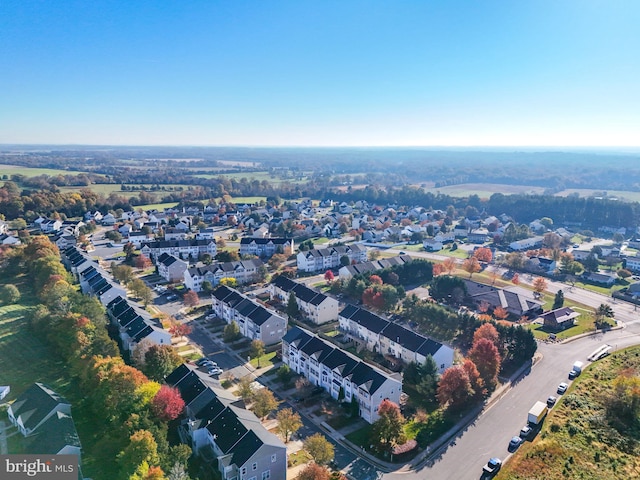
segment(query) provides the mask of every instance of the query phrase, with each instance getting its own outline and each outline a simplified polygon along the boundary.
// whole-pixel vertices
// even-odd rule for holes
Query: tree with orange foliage
[[[484,386],[483,381],[477,368],[474,362],[469,359],[465,359],[462,366],[469,378],[470,385],[474,392],[473,396],[478,399],[482,398],[487,392]]]
[[[512,280],[511,280],[514,285],[519,285],[520,282],[519,275],[518,273],[515,273],[512,278]]]
[[[456,269],[457,268],[456,261],[453,257],[450,257],[446,259],[441,263],[449,275],[451,275]]]
[[[489,248],[483,247],[479,247],[481,248],[478,248],[474,251],[473,256],[478,259],[478,261],[482,262],[489,263],[492,261],[493,256],[492,252]]]
[[[490,340],[497,348],[501,347],[500,337],[498,332],[494,325],[490,323],[485,323],[478,328],[474,333],[473,338],[473,342],[474,344],[482,338]]]
[[[469,278],[472,278],[472,275],[481,271],[482,268],[477,258],[475,257],[470,257],[464,261],[462,265],[462,269],[468,273],[469,273]]]
[[[433,272],[433,276],[437,276],[443,274],[446,270],[446,269],[442,263],[438,263],[434,264],[432,270]]]
[[[381,277],[377,275],[371,275],[369,278],[370,283],[374,285],[382,285],[383,283],[383,281]]]
[[[509,312],[504,308],[500,306],[494,308],[493,313],[494,318],[498,320],[504,320],[509,316]]]
[[[537,277],[533,282],[533,286],[534,290],[538,295],[542,295],[542,292],[546,290],[547,286],[547,280],[542,277]]]

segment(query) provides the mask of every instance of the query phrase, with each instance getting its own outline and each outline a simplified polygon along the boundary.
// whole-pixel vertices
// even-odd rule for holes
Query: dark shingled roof
[[[425,342],[426,338],[411,331],[399,325],[393,323],[389,323],[380,334],[394,342],[413,352],[417,351],[420,346]]]
[[[190,373],[192,371],[185,365],[187,364],[183,364],[178,367],[165,378],[166,383],[171,386],[173,386],[180,380]]]
[[[26,449],[27,453],[38,454],[56,454],[67,446],[81,447],[80,440],[71,416],[61,412],[57,412],[49,418],[30,436],[26,440]]]
[[[69,402],[46,385],[41,383],[35,383],[19,396],[11,406],[15,418],[20,416],[26,429],[33,429],[59,404],[69,404]]]
[[[212,435],[216,443],[225,454],[228,454],[234,445],[246,434],[248,430],[239,420],[232,410],[228,408],[216,417],[215,421],[210,423],[206,428]]]

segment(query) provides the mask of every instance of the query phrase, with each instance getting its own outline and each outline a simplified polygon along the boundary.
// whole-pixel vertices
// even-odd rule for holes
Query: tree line
[[[95,445],[91,449],[101,465],[113,465],[109,478],[120,479],[162,479],[172,471],[176,478],[189,479],[185,471],[191,450],[189,446],[179,444],[171,446],[168,440],[168,422],[182,414],[184,403],[177,390],[159,383],[164,374],[182,361],[159,347],[145,352],[152,380],[140,370],[125,363],[114,340],[107,334],[107,321],[103,307],[96,299],[80,293],[62,264],[57,247],[44,236],[36,236],[27,245],[12,250],[4,259],[4,268],[7,273],[25,271],[40,303],[32,312],[29,319],[29,327],[35,335],[43,339],[66,364],[71,377],[77,382],[80,396],[84,398],[92,415]]]

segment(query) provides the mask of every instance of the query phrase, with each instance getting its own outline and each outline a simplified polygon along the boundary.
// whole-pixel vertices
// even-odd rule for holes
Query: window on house
[[[254,462],[252,465],[252,470],[257,470],[257,463]]]
[[[270,470],[269,470],[262,472],[262,480],[269,480],[271,478],[270,475]]]
[[[244,475],[248,472],[247,471],[246,467],[242,467],[241,472],[242,475]]]
[[[276,454],[272,454],[274,455],[271,455],[271,462],[274,463],[275,463],[277,458]]]

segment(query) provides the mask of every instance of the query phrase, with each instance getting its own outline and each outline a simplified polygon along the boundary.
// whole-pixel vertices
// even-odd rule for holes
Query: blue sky
[[[261,1],[1,0],[0,5],[0,143],[54,143],[132,145],[379,146],[638,146],[640,142],[640,2],[634,0],[396,1],[321,0]]]

